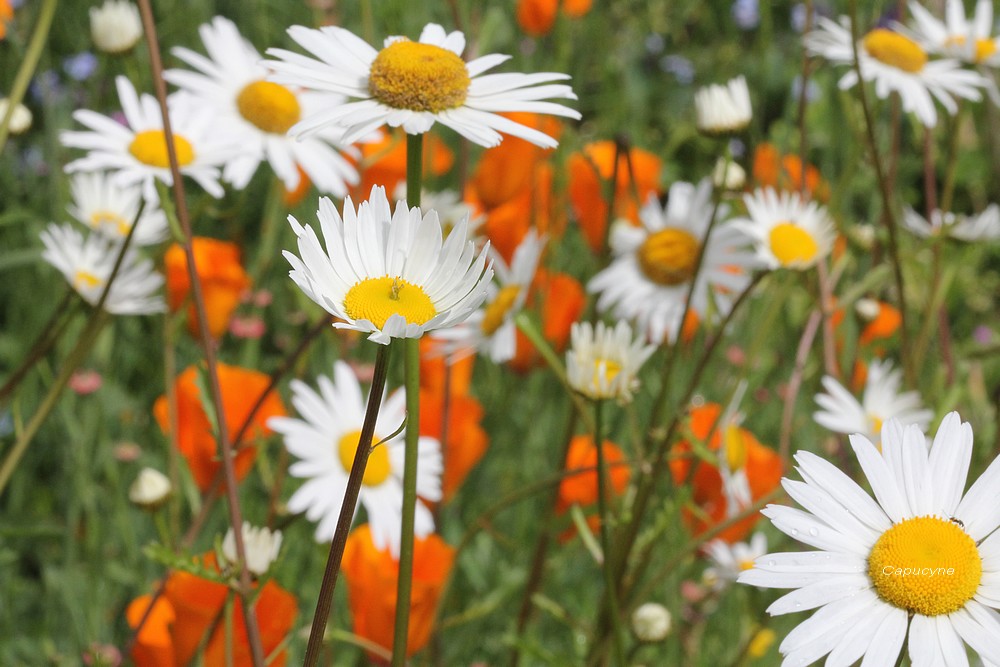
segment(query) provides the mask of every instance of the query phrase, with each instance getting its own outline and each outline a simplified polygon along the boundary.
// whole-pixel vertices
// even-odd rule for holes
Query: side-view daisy
[[[979,89],[986,85],[986,80],[976,72],[963,69],[959,61],[952,59],[931,60],[919,43],[898,31],[877,27],[864,35],[857,46],[860,72],[863,79],[874,83],[876,95],[884,99],[894,92],[898,93],[904,110],[915,114],[923,125],[934,128],[938,119],[933,100],[937,99],[951,115],[957,112],[955,97],[972,100],[981,100]],[[817,28],[804,37],[807,52],[822,57],[835,64],[853,65],[854,57],[849,18],[842,17],[839,23],[820,16]],[[840,89],[852,88],[858,81],[857,72],[852,68],[843,75],[839,82]]]
[[[282,434],[288,451],[299,459],[288,468],[292,476],[308,480],[289,498],[288,507],[291,512],[304,512],[310,521],[318,522],[315,533],[317,541],[328,541],[333,537],[344,497],[348,478],[359,442],[365,414],[365,405],[357,378],[347,363],[339,361],[334,364],[333,378],[318,376],[318,391],[298,380],[291,381],[292,403],[301,418],[273,417],[268,422],[269,427]],[[398,559],[403,491],[402,485],[405,429],[399,429],[405,421],[405,391],[401,389],[388,396],[383,403],[377,418],[373,443],[359,496],[360,502],[365,508],[376,548],[385,549],[388,545],[394,557]],[[421,500],[440,501],[443,464],[438,440],[421,435],[418,445],[417,494]],[[415,535],[423,537],[434,531],[433,515],[418,498],[415,517]]]
[[[712,564],[704,570],[702,577],[704,584],[716,590],[721,590],[731,583],[736,581],[737,577],[743,572],[752,569],[755,560],[767,553],[767,543],[766,536],[760,532],[755,532],[748,542],[738,542],[730,544],[720,539],[715,539],[707,543],[702,549]]]
[[[600,321],[594,326],[587,322],[575,322],[571,329],[571,345],[566,355],[566,371],[569,384],[572,389],[594,400],[616,399],[622,402],[629,401],[638,384],[636,376],[639,369],[655,350],[655,346],[645,345],[641,337],[633,340],[631,327],[624,321],[620,320],[613,329]]]
[[[991,203],[981,213],[966,216],[936,209],[931,212],[930,221],[908,206],[904,207],[903,226],[911,232],[923,238],[928,238],[944,234],[948,237],[967,242],[982,241],[991,241],[1000,239],[1000,206]]]
[[[767,608],[771,616],[816,609],[815,613],[789,633],[780,646],[786,664],[807,665],[824,657],[829,667],[846,667],[863,658],[863,665],[894,665],[905,641],[913,665],[967,665],[966,644],[987,663],[1000,663],[1000,515],[995,498],[1000,481],[1000,458],[996,459],[963,496],[974,442],[971,426],[953,412],[944,418],[929,450],[923,430],[891,420],[883,426],[881,453],[865,436],[851,435],[851,444],[874,495],[874,499],[837,467],[813,453],[801,451],[795,455],[803,481],[783,480],[784,489],[804,510],[772,504],[762,512],[781,531],[819,551],[769,554],[756,559],[753,569],[743,572],[737,581],[761,587],[794,589]]]
[[[746,128],[752,118],[752,110],[748,87],[744,76],[740,76],[723,85],[712,85],[699,89],[695,94],[696,123],[699,130],[710,135],[724,135],[738,132]]]
[[[368,199],[355,210],[351,197],[345,198],[343,218],[327,198],[320,199],[318,216],[326,247],[325,251],[311,225],[304,227],[291,215],[289,221],[297,237],[301,258],[288,251],[283,253],[293,268],[289,276],[313,301],[344,321],[333,325],[372,334],[368,339],[386,345],[392,338],[417,338],[430,330],[452,326],[464,320],[483,302],[494,270],[486,265],[488,246],[476,256],[475,243],[466,240],[467,227],[464,220],[444,241],[438,215],[432,210],[423,215],[418,207],[410,208],[400,201],[392,213],[383,187],[375,186]]]
[[[299,166],[320,192],[343,198],[348,186],[358,183],[358,173],[354,166],[340,154],[342,130],[328,126],[298,142],[287,134],[288,130],[303,117],[344,103],[344,97],[338,94],[303,91],[266,80],[270,72],[261,60],[261,55],[240,33],[230,20],[219,16],[198,28],[209,58],[188,49],[179,47],[172,50],[174,55],[198,71],[170,70],[164,73],[164,78],[195,96],[215,112],[217,125],[229,128],[237,138],[242,150],[231,155],[223,167],[223,179],[238,189],[245,188],[261,162],[266,160],[287,190],[293,190],[300,184]]]
[[[708,178],[696,185],[683,182],[674,183],[670,188],[666,205],[661,207],[655,197],[651,197],[640,211],[641,226],[619,225],[612,230],[610,243],[614,258],[611,264],[592,278],[588,285],[589,292],[598,293],[597,309],[602,312],[612,311],[615,316],[636,322],[637,328],[655,343],[676,339],[681,328],[684,305],[688,292],[692,290],[691,311],[704,320],[710,312],[709,305],[714,300],[716,312],[728,313],[734,298],[749,283],[749,273],[756,261],[749,247],[749,238],[729,222],[716,224],[706,243],[705,235],[714,213],[722,219],[728,214],[728,205],[720,205],[716,211],[712,201],[712,185]],[[702,265],[695,275],[696,263],[705,243]]]
[[[142,183],[145,199],[156,199],[154,179],[172,185],[167,146],[160,109],[153,95],[144,94],[140,97],[127,77],[119,76],[115,81],[126,124],[90,110],[82,109],[73,112],[74,118],[89,131],[62,131],[59,137],[64,145],[89,151],[87,155],[65,165],[66,172],[107,170],[113,172],[113,181],[122,187]],[[186,95],[176,93],[167,98],[174,144],[181,173],[191,177],[207,192],[215,197],[221,197],[224,191],[218,181],[218,166],[234,148],[228,136],[212,128],[212,113]]]
[[[523,307],[546,240],[531,229],[515,251],[512,263],[509,268],[498,253],[493,253],[493,266],[499,284],[489,283],[485,305],[463,322],[451,328],[437,330],[431,335],[436,345],[432,354],[445,354],[452,363],[478,351],[488,354],[493,363],[501,363],[513,358],[516,351],[516,327],[513,319]]]
[[[732,220],[733,224],[752,238],[756,247],[759,260],[766,266],[772,269],[782,268],[803,269],[811,268],[831,251],[834,238],[834,225],[825,208],[814,201],[805,201],[795,192],[778,192],[771,188],[763,188],[744,195],[744,201],[749,217]]]
[[[917,40],[928,50],[975,65],[1000,66],[1000,36],[994,35],[993,10],[993,0],[977,0],[975,8],[974,17],[967,18],[962,0],[947,0],[945,6],[945,20],[941,21],[920,4],[911,0],[908,5],[912,19],[909,26]]]
[[[71,180],[72,203],[68,208],[69,213],[76,219],[93,230],[111,239],[124,239],[130,232],[143,200],[141,185],[120,186],[105,172],[77,173]],[[152,245],[165,240],[168,234],[168,225],[166,217],[158,202],[147,200],[138,221],[131,243],[137,246]]]
[[[327,26],[317,30],[295,25],[287,31],[294,40],[319,60],[274,47],[266,52],[280,60],[266,63],[277,73],[272,79],[278,83],[341,94],[356,100],[306,117],[290,129],[297,136],[309,135],[330,124],[347,129],[343,140],[350,143],[384,125],[403,128],[408,135],[427,132],[436,121],[449,127],[473,142],[488,148],[501,143],[500,131],[544,147],[555,147],[558,142],[546,134],[503,117],[498,112],[526,111],[580,119],[579,112],[546,99],[577,99],[569,85],[551,83],[568,79],[568,75],[556,73],[516,74],[483,74],[510,58],[495,53],[464,61],[465,37],[461,31],[446,32],[439,24],[426,24],[417,43],[399,35],[387,38],[379,51],[343,27]]]
[[[73,288],[86,301],[92,305],[97,304],[111,274],[121,245],[93,232],[85,238],[80,232],[69,225],[59,225],[52,223],[41,232],[41,239],[45,247],[41,257],[60,271]],[[145,314],[162,312],[166,309],[163,299],[157,292],[164,282],[163,277],[155,271],[151,261],[140,257],[130,249],[126,253],[103,307],[107,312],[115,314]]]
[[[848,434],[860,434],[877,444],[883,424],[890,419],[897,419],[903,424],[914,424],[925,430],[933,417],[933,412],[922,407],[921,395],[916,391],[901,392],[902,373],[888,361],[875,360],[869,365],[863,396],[860,402],[833,377],[825,376],[821,380],[826,392],[816,395],[816,403],[821,409],[814,413],[814,420],[822,426],[837,433]]]

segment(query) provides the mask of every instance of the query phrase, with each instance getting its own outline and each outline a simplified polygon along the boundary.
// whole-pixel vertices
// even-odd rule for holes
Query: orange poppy
[[[130,656],[138,667],[175,667],[176,661],[171,630],[176,618],[175,610],[168,599],[161,595],[153,605],[152,611],[137,636]],[[126,619],[130,627],[134,629],[146,613],[152,599],[152,595],[143,595],[133,600],[126,609]]]
[[[445,377],[449,371],[447,363],[444,356],[431,356],[430,351],[436,344],[427,336],[420,338],[420,388],[435,393],[444,393]],[[450,372],[449,387],[451,395],[466,395],[469,390],[476,355],[470,355],[450,365]]]
[[[562,353],[567,345],[572,324],[579,320],[586,306],[586,296],[582,285],[574,278],[566,274],[548,271],[543,268],[539,268],[533,281],[531,290],[528,297],[528,308],[537,306],[542,318],[542,333],[558,354]],[[535,347],[522,332],[518,329],[515,357],[508,362],[509,367],[520,373],[525,373],[543,362]]]
[[[387,195],[392,203],[394,192],[398,184],[406,181],[406,135],[401,130],[385,133],[381,140],[373,143],[358,144],[362,154],[361,183],[351,190],[355,200],[367,200],[373,186],[378,185],[385,187]],[[425,178],[430,175],[441,176],[450,170],[454,161],[454,154],[443,142],[432,133],[427,133],[424,138],[423,153],[423,171]]]
[[[469,472],[484,455],[489,443],[489,437],[480,425],[484,412],[480,403],[471,396],[458,395],[453,393],[448,406],[448,418],[447,441],[442,443],[444,464],[442,483],[443,502],[448,502],[465,479]],[[444,408],[444,397],[443,392],[420,390],[420,434],[440,439]]]
[[[581,17],[589,11],[592,5],[592,0],[530,0],[519,0],[516,15],[518,24],[525,33],[532,36],[541,36],[550,32],[554,24],[557,12],[561,8],[566,15],[575,18]]]
[[[760,186],[769,186],[777,189],[801,192],[803,183],[803,168],[801,158],[795,154],[782,155],[775,145],[768,143],[761,143],[755,148],[752,172],[754,181]],[[821,201],[827,201],[829,197],[829,186],[822,178],[817,168],[810,164],[806,164],[804,172],[806,195]]]
[[[241,265],[239,248],[233,243],[205,237],[196,237],[191,241],[208,319],[208,327],[212,336],[217,339],[227,330],[231,316],[245,291],[250,287],[251,281]],[[187,299],[191,285],[188,273],[186,253],[181,245],[174,244],[166,251],[164,259],[165,265],[167,299],[170,310],[175,313]],[[187,324],[189,332],[194,336],[198,336],[198,322],[194,305],[190,303],[187,310]]]
[[[364,524],[355,529],[348,538],[342,561],[342,569],[347,580],[349,602],[352,612],[354,633],[388,650],[392,649],[399,564],[388,551],[375,549],[368,524]],[[422,649],[429,640],[439,599],[452,567],[455,551],[435,533],[425,538],[417,538],[414,543],[413,574],[406,653],[408,657]]]
[[[571,440],[565,463],[565,469],[592,468],[566,477],[560,483],[556,508],[559,513],[565,512],[571,505],[576,504],[583,506],[593,505],[597,502],[598,477],[596,469],[598,452],[591,435],[577,435]],[[620,448],[609,440],[604,440],[602,445],[606,464],[609,470],[608,480],[612,495],[621,495],[629,483],[631,471]]]
[[[174,384],[177,397],[178,429],[177,440],[179,449],[187,461],[198,487],[203,491],[207,490],[220,466],[217,444],[208,418],[205,413],[197,384],[197,367],[191,366],[177,377]],[[218,363],[217,368],[226,426],[231,437],[235,437],[237,429],[241,427],[254,405],[269,383],[269,377],[263,373]],[[285,410],[277,393],[271,391],[254,417],[251,426],[239,444],[248,445],[257,438],[272,433],[265,423],[271,416],[284,416]],[[243,445],[234,460],[237,478],[242,479],[249,471],[256,456],[256,447]],[[153,409],[154,416],[165,434],[169,433],[170,425],[166,396],[161,396],[155,403]]]
[[[866,324],[859,337],[859,345],[863,347],[871,345],[877,341],[884,341],[891,338],[899,329],[902,323],[902,315],[899,309],[888,303],[879,301],[878,306],[878,314]],[[884,354],[884,350],[873,350],[878,354]]]
[[[575,216],[588,243],[594,252],[600,252],[605,237],[608,214],[608,204],[605,198],[606,182],[612,178],[617,150],[615,141],[601,141],[586,145],[582,152],[574,153],[569,159],[569,197]],[[615,187],[615,216],[627,219],[639,225],[638,210],[651,194],[658,194],[662,164],[661,160],[651,153],[637,148],[631,148],[627,155],[620,155],[618,161],[618,172]],[[630,162],[635,179],[634,190],[629,168]]]
[[[685,508],[683,515],[686,524],[697,535],[726,520],[727,503],[723,488],[722,477],[716,465],[699,460],[690,481],[692,485],[692,500],[698,508],[697,512]],[[780,456],[772,449],[762,444],[748,430],[734,426],[745,459],[741,462],[749,483],[752,500],[757,501],[779,486],[783,471]],[[721,428],[715,428],[722,411],[721,405],[712,402],[691,410],[690,431],[693,437],[703,441],[712,435],[707,447],[715,452],[722,444]],[[741,540],[751,532],[761,515],[754,513],[719,533],[717,537],[731,543]],[[671,460],[670,466],[675,482],[681,484],[688,479],[692,461],[689,457],[676,457]],[[691,452],[691,444],[682,440],[673,447],[673,454],[680,455]]]
[[[495,208],[511,200],[532,187],[532,178],[535,165],[551,153],[551,149],[545,149],[518,137],[506,136],[498,146],[483,151],[469,184],[474,191],[476,199],[488,210]],[[500,114],[513,121],[544,133],[558,139],[562,126],[555,117],[524,112]]]

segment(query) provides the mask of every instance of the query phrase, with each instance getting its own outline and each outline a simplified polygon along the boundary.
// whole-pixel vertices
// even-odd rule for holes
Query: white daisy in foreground
[[[93,230],[111,239],[122,240],[129,234],[143,201],[141,185],[118,186],[106,172],[78,173],[72,179],[70,184],[73,202],[68,208],[69,213],[76,219]],[[138,246],[152,245],[165,240],[168,234],[168,224],[167,219],[157,200],[147,200],[138,221],[131,243]]]
[[[986,85],[986,80],[977,73],[963,69],[959,61],[952,59],[931,60],[919,43],[898,32],[884,28],[875,28],[863,36],[857,46],[861,74],[863,79],[874,83],[876,95],[884,100],[893,92],[898,93],[904,110],[915,114],[923,125],[934,128],[938,119],[933,100],[937,99],[951,115],[957,112],[955,97],[972,100],[981,100],[979,89]],[[805,36],[805,47],[810,54],[820,56],[835,64],[853,65],[854,59],[849,18],[843,17],[839,23],[821,16],[818,20],[818,28]],[[852,68],[843,75],[839,82],[840,89],[849,89],[858,83],[857,72]]]
[[[869,367],[863,396],[860,402],[832,376],[823,376],[822,383],[827,392],[816,395],[816,401],[820,408],[813,416],[817,423],[833,432],[845,434],[861,434],[873,442],[878,443],[883,424],[890,419],[896,419],[904,424],[914,424],[922,430],[927,429],[934,412],[922,407],[922,401],[918,391],[901,392],[902,373],[888,361],[874,360]]]
[[[59,137],[65,146],[87,150],[88,155],[65,165],[66,172],[108,170],[113,172],[113,181],[124,188],[141,182],[145,199],[157,199],[154,178],[172,186],[167,147],[159,104],[152,95],[138,96],[131,82],[121,75],[115,81],[126,124],[90,110],[82,109],[74,112],[73,117],[90,131],[62,131]],[[176,93],[167,98],[174,144],[181,173],[194,179],[203,189],[214,197],[221,197],[224,191],[218,181],[218,166],[235,148],[227,135],[212,126],[213,118],[211,111],[185,94]]]
[[[122,54],[133,48],[142,37],[143,31],[140,14],[136,5],[126,0],[106,0],[101,7],[91,7],[89,11],[91,37],[98,50],[112,54]]]
[[[295,25],[288,30],[290,37],[320,60],[312,59],[283,49],[269,48],[267,53],[281,60],[266,64],[278,73],[273,79],[279,83],[342,94],[357,100],[308,116],[294,126],[290,132],[301,137],[328,125],[346,128],[345,142],[353,142],[385,124],[403,128],[408,135],[427,132],[438,121],[475,143],[489,148],[502,142],[500,131],[543,147],[555,147],[559,143],[552,137],[502,116],[498,112],[524,111],[580,119],[579,112],[546,99],[577,99],[569,85],[551,83],[569,79],[568,75],[556,73],[517,74],[482,74],[509,59],[509,55],[491,54],[466,62],[461,58],[467,41],[461,31],[446,32],[439,24],[426,24],[417,43],[400,36],[388,37],[379,51],[343,27],[328,26],[317,30]]]
[[[370,333],[369,340],[387,345],[391,338],[416,338],[431,330],[453,326],[466,319],[484,300],[494,270],[486,265],[488,246],[476,256],[474,243],[466,240],[467,227],[464,221],[442,242],[442,230],[437,214],[432,210],[423,215],[418,207],[410,208],[400,201],[392,213],[383,187],[375,186],[367,201],[361,203],[356,212],[350,197],[345,200],[343,219],[328,198],[320,198],[318,216],[326,246],[325,252],[312,226],[301,226],[291,215],[289,221],[298,238],[299,257],[288,251],[282,253],[293,267],[290,276],[309,298],[344,321],[333,326]]]
[[[731,544],[717,538],[709,542],[702,548],[712,564],[704,570],[702,577],[705,584],[716,590],[721,590],[731,583],[736,581],[737,577],[743,572],[752,569],[755,560],[767,553],[767,542],[766,537],[763,533],[757,532],[751,538],[749,542],[739,542]]]
[[[932,52],[955,58],[970,64],[996,66],[1000,65],[1000,36],[994,36],[993,9],[993,0],[980,0],[976,3],[974,16],[967,19],[962,0],[946,0],[945,21],[938,19],[919,3],[911,1],[909,7],[913,21],[910,27],[918,41]]]
[[[254,575],[259,577],[266,574],[271,564],[277,559],[282,541],[282,531],[272,531],[265,527],[254,527],[248,522],[242,522],[242,535],[247,569]],[[222,541],[222,552],[227,562],[234,564],[238,562],[235,534],[231,525]]]
[[[110,276],[119,252],[120,244],[98,234],[91,233],[86,239],[81,233],[69,225],[50,224],[41,233],[41,239],[45,247],[42,257],[61,272],[73,288],[86,301],[92,305],[97,304]],[[157,313],[165,311],[165,304],[161,295],[156,293],[164,282],[163,276],[156,272],[150,260],[141,258],[129,248],[111,286],[104,308],[107,312],[120,315]]]
[[[749,248],[749,239],[730,223],[716,224],[705,246],[702,264],[696,275],[697,263],[714,210],[711,181],[705,179],[697,186],[680,181],[671,186],[665,208],[652,195],[640,212],[641,226],[618,225],[613,228],[610,243],[614,259],[610,265],[592,278],[588,284],[588,291],[600,294],[596,306],[600,312],[612,311],[615,317],[635,321],[638,329],[655,343],[676,339],[682,327],[684,305],[688,292],[692,289],[691,311],[704,321],[710,311],[709,304],[714,300],[716,312],[728,314],[735,296],[749,284],[749,272],[756,262]],[[714,214],[722,220],[728,213],[729,207],[723,203]]]
[[[711,85],[697,90],[694,99],[697,127],[701,132],[711,135],[720,135],[736,133],[746,128],[752,119],[752,108],[748,88],[744,77],[740,76],[731,80],[725,85]]]
[[[631,327],[624,321],[619,321],[613,329],[600,322],[593,326],[588,322],[577,322],[572,325],[570,349],[566,352],[566,371],[569,384],[572,389],[594,400],[616,399],[623,403],[631,400],[632,394],[639,384],[635,374],[655,350],[655,346],[645,345],[641,337],[633,340]]]
[[[228,19],[216,16],[211,23],[200,26],[199,32],[208,54],[207,58],[187,48],[174,48],[171,53],[201,73],[182,70],[168,70],[163,78],[196,96],[217,114],[217,123],[230,129],[238,138],[241,150],[229,157],[223,169],[223,179],[238,189],[246,188],[261,161],[267,161],[287,190],[294,190],[300,182],[299,166],[320,192],[343,198],[349,185],[356,184],[359,179],[356,167],[340,154],[342,131],[330,126],[298,142],[286,132],[303,117],[342,104],[345,98],[338,94],[300,91],[266,80],[270,72],[261,61],[261,56]]]
[[[531,230],[516,248],[510,268],[498,254],[494,253],[493,265],[499,284],[489,283],[485,305],[463,322],[451,328],[438,330],[431,334],[435,344],[433,354],[447,354],[451,363],[480,351],[489,356],[494,363],[502,363],[515,357],[517,336],[514,318],[524,306],[546,239],[538,236],[535,230]]]
[[[319,392],[298,380],[291,381],[292,402],[302,419],[275,416],[268,421],[268,427],[284,435],[286,449],[300,460],[289,466],[290,475],[308,480],[289,498],[288,507],[291,512],[305,512],[308,519],[318,523],[315,533],[317,541],[327,541],[333,538],[366,412],[358,379],[346,363],[338,361],[334,366],[333,380],[325,376],[318,377]],[[396,432],[392,438],[374,447],[369,457],[359,497],[367,513],[373,541],[379,550],[389,547],[394,557],[398,559],[403,492],[402,485],[405,429],[399,430],[405,419],[405,391],[401,389],[385,399],[377,417],[373,445]],[[438,440],[421,436],[418,443],[417,500],[415,519],[415,535],[422,538],[435,530],[433,516],[421,500],[440,501],[443,464]]]
[[[965,242],[1000,240],[1000,205],[991,204],[979,214],[966,216],[936,209],[932,212],[929,221],[910,207],[904,207],[903,226],[911,232],[923,238],[937,237],[942,234]]]
[[[766,266],[772,269],[782,268],[805,269],[812,267],[831,251],[835,233],[833,223],[824,206],[812,201],[803,201],[797,192],[778,192],[771,188],[765,188],[743,195],[749,217],[734,220],[733,224],[750,236],[754,241],[760,261]]]
[[[820,551],[770,554],[756,559],[754,569],[741,573],[738,582],[767,588],[795,588],[767,608],[771,615],[818,609],[813,615],[790,632],[780,646],[785,665],[807,665],[825,656],[829,667],[847,667],[863,657],[863,665],[894,665],[908,634],[908,652],[913,665],[967,665],[966,644],[985,661],[1000,664],[1000,536],[1000,512],[995,498],[1000,484],[1000,458],[997,458],[963,496],[974,441],[971,426],[954,413],[945,416],[929,450],[924,433],[915,424],[904,428],[894,419],[883,426],[881,454],[865,436],[853,435],[850,440],[875,499],[837,467],[812,453],[799,451],[795,456],[803,482],[783,479],[783,487],[806,511],[772,504],[762,511],[780,531]]]

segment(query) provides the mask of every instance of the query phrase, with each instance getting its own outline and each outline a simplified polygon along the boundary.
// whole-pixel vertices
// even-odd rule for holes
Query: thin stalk
[[[618,601],[617,586],[610,566],[611,542],[609,526],[610,516],[608,509],[608,474],[602,441],[602,413],[603,401],[598,400],[594,404],[594,438],[597,454],[597,495],[602,556],[601,568],[604,576],[608,611],[611,617],[613,643],[617,664],[623,667],[627,665],[624,649],[623,632]]]
[[[806,361],[823,317],[821,310],[816,308],[811,314],[804,329],[797,349],[793,371],[789,381],[786,395],[784,400],[779,441],[779,453],[785,469],[789,468],[789,453],[795,405],[803,378]]]
[[[327,623],[332,605],[332,600],[349,531],[353,520],[368,459],[371,452],[373,435],[385,385],[391,348],[391,344],[378,346],[369,398],[358,446],[349,476],[342,505],[325,569],[307,644],[304,667],[312,667],[317,665]]]
[[[34,29],[25,54],[14,80],[8,99],[7,111],[0,120],[0,153],[2,153],[10,134],[10,123],[16,108],[23,100],[26,92],[40,60],[54,16],[58,0],[43,0]]]
[[[34,344],[22,363],[8,378],[0,390],[0,403],[11,395],[23,379],[39,360],[48,353],[61,336],[72,319],[71,315],[75,310],[80,301],[78,300],[69,308],[74,292],[73,288],[68,288],[50,318],[42,328]]]
[[[831,308],[834,302],[834,288],[830,273],[825,259],[820,259],[816,266],[819,297],[819,310],[822,316],[823,361],[826,373],[839,381],[841,374],[836,353],[836,349]]]

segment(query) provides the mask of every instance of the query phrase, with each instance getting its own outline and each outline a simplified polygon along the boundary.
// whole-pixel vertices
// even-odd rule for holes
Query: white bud
[[[143,31],[139,10],[135,5],[125,0],[107,0],[100,8],[94,7],[90,9],[90,19],[91,37],[98,50],[112,54],[120,54],[128,51],[134,47],[142,37]]]
[[[737,133],[748,126],[752,118],[752,106],[745,78],[741,76],[731,80],[725,85],[712,85],[696,90],[695,97],[696,124],[699,131],[712,136]]]
[[[247,563],[247,569],[255,575],[260,576],[266,573],[272,563],[277,557],[281,546],[282,536],[280,531],[271,531],[264,527],[257,528],[244,521],[242,528],[242,534]],[[238,559],[234,532],[231,527],[225,535],[222,545],[223,556],[230,563],[236,563]]]
[[[18,103],[14,109],[8,127],[10,134],[15,135],[21,134],[27,131],[32,125],[33,117],[29,109],[22,104]],[[0,98],[0,120],[6,115],[9,105],[9,100],[6,98]]]
[[[640,641],[647,642],[659,642],[666,638],[671,628],[672,621],[670,613],[662,604],[651,602],[642,605],[633,612],[631,619],[633,632]]]
[[[869,298],[861,298],[855,304],[855,311],[860,318],[865,321],[870,321],[876,318],[881,310],[878,302]]]
[[[746,174],[744,169],[738,164],[730,160],[723,158],[719,158],[713,171],[713,183],[717,188],[721,188],[725,190],[733,191],[742,189],[746,180]]]
[[[157,470],[148,467],[142,469],[128,491],[129,500],[140,507],[150,510],[154,510],[160,507],[170,495],[172,488],[170,480],[162,473]]]

